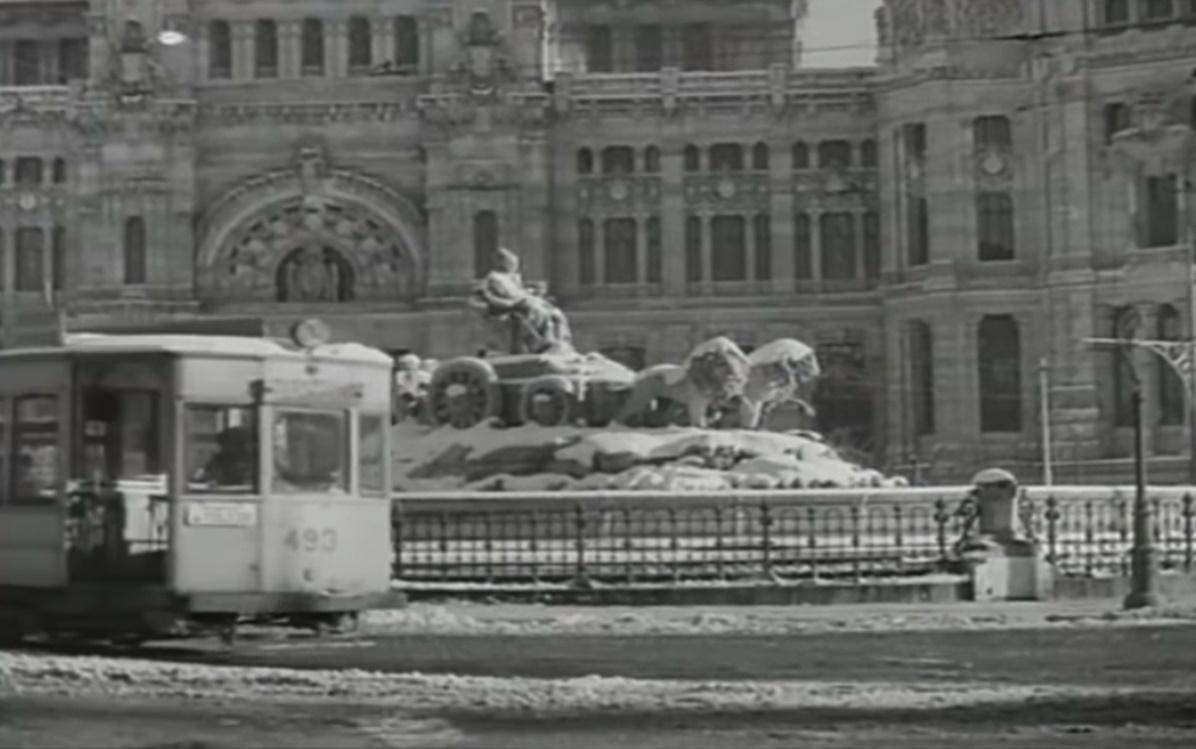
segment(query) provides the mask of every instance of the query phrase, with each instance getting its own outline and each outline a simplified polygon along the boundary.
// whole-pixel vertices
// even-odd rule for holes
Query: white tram
[[[269,620],[314,627],[355,621],[357,611],[396,604],[390,592],[390,471],[391,357],[358,344],[328,344],[325,335],[295,335],[304,345],[264,338],[197,335],[79,335],[67,336],[61,345],[0,351],[0,639],[19,639],[30,634],[139,641],[148,637],[214,631],[230,638],[239,622]]]

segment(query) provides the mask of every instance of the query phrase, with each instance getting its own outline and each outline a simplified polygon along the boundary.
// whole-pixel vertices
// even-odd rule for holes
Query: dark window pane
[[[978,194],[976,200],[978,220],[978,254],[981,261],[1012,260],[1015,255],[1015,226],[1012,196],[1007,192],[984,191]]]
[[[53,228],[51,254],[51,276],[53,289],[59,291],[64,288],[67,256],[65,227],[58,225]]]
[[[134,216],[126,219],[124,230],[124,284],[144,284],[147,280],[146,226],[143,218]]]
[[[85,79],[88,74],[88,41],[84,38],[76,39],[61,39],[58,44],[58,66],[60,82],[64,84],[74,80]]]
[[[227,79],[231,77],[232,69],[232,50],[231,29],[229,23],[221,20],[211,21],[208,28],[209,56],[209,78],[216,79]]]
[[[596,272],[595,263],[595,244],[594,223],[588,219],[582,219],[578,224],[579,260],[579,282],[582,287],[589,287],[594,285]]]
[[[860,151],[861,165],[866,168],[874,168],[878,165],[877,144],[875,140],[869,139],[862,142]]]
[[[820,219],[820,230],[822,277],[828,280],[853,280],[857,277],[855,215],[846,212],[824,213]]]
[[[984,317],[979,326],[978,336],[981,432],[1020,432],[1022,423],[1021,366],[1020,336],[1017,323],[1010,315],[993,315]]]
[[[659,217],[650,217],[646,226],[647,241],[647,284],[662,284],[661,227]]]
[[[52,170],[52,180],[54,184],[65,184],[67,180],[67,171],[65,159],[60,158],[56,158],[53,163]]]
[[[702,244],[702,222],[700,217],[691,215],[686,218],[685,232],[686,262],[686,280],[691,283],[703,281]]]
[[[742,281],[747,279],[746,247],[745,238],[745,223],[742,216],[715,216],[711,221],[712,244],[712,280],[717,282],[728,281]]]
[[[722,143],[724,144],[716,144],[710,148],[710,171],[742,171],[744,166],[744,159],[743,148],[737,144]]]
[[[351,73],[367,73],[372,63],[372,37],[369,19],[362,17],[351,17],[348,24],[348,65]]]
[[[1108,104],[1104,107],[1105,139],[1107,143],[1111,143],[1116,134],[1132,127],[1132,114],[1128,105],[1118,102]]]
[[[1173,366],[1161,356],[1153,356],[1152,360],[1157,368],[1158,378],[1160,423],[1167,425],[1182,425],[1185,419],[1186,397],[1183,383]],[[1177,309],[1170,305],[1162,305],[1159,310],[1157,335],[1160,340],[1179,341],[1182,337],[1182,327],[1180,315]]]
[[[813,276],[813,250],[812,245],[811,222],[809,214],[799,213],[794,216],[794,238],[795,242],[794,249],[795,275],[798,280],[811,280]]]
[[[984,152],[990,150],[1008,151],[1012,149],[1012,130],[1009,118],[1002,116],[983,116],[975,119],[973,125],[973,132],[975,147],[978,152]]]
[[[13,73],[13,79],[16,86],[32,86],[44,84],[44,72],[39,52],[39,46],[37,42],[29,40],[18,40],[14,46],[14,59],[15,69]]]
[[[277,24],[272,20],[263,19],[255,22],[255,77],[262,78],[273,78],[278,76],[278,47]]]
[[[682,69],[687,70],[714,70],[713,31],[710,24],[697,24],[687,24],[683,29],[682,52]]]
[[[793,145],[792,153],[793,169],[808,169],[810,165],[809,146],[803,142],[798,142]]]
[[[653,72],[661,69],[663,60],[663,31],[660,25],[644,25],[636,27],[635,38],[636,60],[636,70],[643,72]]]
[[[820,168],[845,168],[850,167],[852,162],[851,151],[851,142],[842,140],[820,142],[818,149],[818,164]]]
[[[635,219],[626,218],[606,219],[604,226],[604,282],[610,284],[633,284],[638,282],[637,262],[637,228]]]
[[[871,280],[879,279],[881,274],[881,246],[879,216],[876,212],[867,212],[863,218],[863,236],[864,274],[866,279]]]
[[[1125,23],[1129,21],[1129,0],[1104,0],[1103,9],[1103,21],[1107,24],[1112,24]]]
[[[603,73],[613,71],[613,47],[612,36],[610,27],[604,26],[589,26],[586,30],[586,44],[587,68],[589,72]]]
[[[697,172],[701,170],[701,151],[696,145],[690,144],[685,147],[683,160],[685,172]]]
[[[21,157],[16,160],[15,181],[18,186],[24,186],[29,187],[38,186],[43,183],[43,163],[40,158],[32,157]]]
[[[1168,175],[1163,177],[1148,177],[1145,181],[1145,215],[1140,217],[1142,239],[1141,246],[1146,247],[1165,247],[1177,244],[1179,239],[1179,195],[1175,175]]]
[[[610,175],[631,174],[634,170],[634,151],[631,147],[617,146],[605,148],[602,152],[602,168],[603,174]]]
[[[43,291],[44,277],[44,260],[46,249],[44,231],[39,227],[19,227],[16,232],[16,280],[17,291],[38,292]]]
[[[913,422],[916,434],[920,436],[935,433],[934,397],[934,372],[932,332],[930,326],[922,321],[911,321],[909,331],[909,335]]]
[[[475,214],[473,223],[474,245],[474,264],[475,278],[481,278],[485,276],[492,270],[499,245],[499,230],[496,212],[487,210]]]
[[[577,156],[577,170],[579,174],[588,175],[593,172],[593,152],[587,148],[578,149]]]
[[[325,50],[324,27],[322,21],[318,19],[309,18],[304,20],[302,27],[301,53],[302,73],[306,76],[322,76],[325,71]]]
[[[410,72],[418,69],[420,58],[420,41],[418,25],[416,19],[411,16],[398,16],[395,21],[395,38],[396,64],[401,71]]]
[[[908,262],[910,266],[920,266],[929,263],[929,218],[928,201],[924,196],[907,196],[907,224]]]
[[[763,143],[758,143],[753,147],[752,156],[752,169],[758,171],[767,171],[769,168],[769,150],[767,145]]]
[[[753,225],[755,248],[755,279],[759,281],[767,281],[772,279],[772,245],[771,216],[767,214],[757,214],[753,220]]]
[[[645,149],[644,156],[644,171],[648,173],[658,173],[660,170],[660,150],[655,146],[650,146]]]

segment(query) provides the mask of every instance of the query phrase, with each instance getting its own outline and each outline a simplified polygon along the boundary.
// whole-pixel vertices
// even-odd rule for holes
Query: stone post
[[[991,468],[982,471],[973,478],[973,487],[967,502],[974,503],[975,513],[958,548],[971,574],[974,600],[1042,600],[1049,595],[1051,584],[1051,569],[1039,553],[1039,544],[1027,538],[1019,526],[1019,509],[1020,491],[1016,477],[1005,469]]]

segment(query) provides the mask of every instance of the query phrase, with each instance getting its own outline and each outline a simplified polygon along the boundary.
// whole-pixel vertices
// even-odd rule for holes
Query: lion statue
[[[814,417],[814,408],[809,404],[808,396],[821,372],[814,349],[796,339],[781,338],[755,350],[748,356],[750,367],[748,379],[741,396],[740,427],[752,429],[763,428],[771,411],[782,404],[794,402],[807,417]]]
[[[702,343],[688,356],[684,365],[662,364],[644,369],[634,380],[631,393],[615,419],[617,423],[654,425],[660,422],[671,423],[675,418],[670,406],[684,410],[691,426],[703,428],[711,424],[711,414],[721,411],[734,413],[739,428],[762,429],[771,410],[785,403],[795,403],[809,417],[814,411],[807,401],[807,393],[821,372],[812,347],[793,339],[778,339],[747,355],[729,338],[718,337]]]
[[[650,367],[639,373],[633,382],[631,394],[614,420],[627,425],[639,419],[647,419],[666,410],[669,403],[681,405],[688,415],[690,425],[701,428],[707,426],[711,410],[728,407],[741,395],[748,382],[750,364],[748,358],[734,342],[724,337],[717,337],[701,344],[690,353],[683,365],[663,364]]]

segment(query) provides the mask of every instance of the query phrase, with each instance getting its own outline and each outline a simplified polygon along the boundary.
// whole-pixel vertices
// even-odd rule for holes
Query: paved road
[[[1068,686],[1092,688],[1140,688],[1130,696],[1095,695],[925,709],[887,709],[850,702],[828,707],[721,715],[718,711],[608,715],[559,713],[549,716],[479,713],[467,704],[426,714],[403,713],[401,704],[389,709],[335,704],[294,709],[186,704],[149,705],[64,702],[51,697],[0,703],[0,746],[21,749],[46,746],[128,747],[132,749],[224,749],[236,746],[339,747],[472,747],[536,749],[552,747],[629,747],[695,749],[747,745],[757,748],[928,747],[1084,747],[1098,749],[1196,746],[1196,626],[1001,631],[819,634],[785,637],[675,636],[663,637],[532,636],[376,637],[319,643],[297,639],[242,642],[226,660],[229,664],[313,668],[359,668],[384,671],[559,678],[599,675],[672,680],[760,680],[911,685]]]

